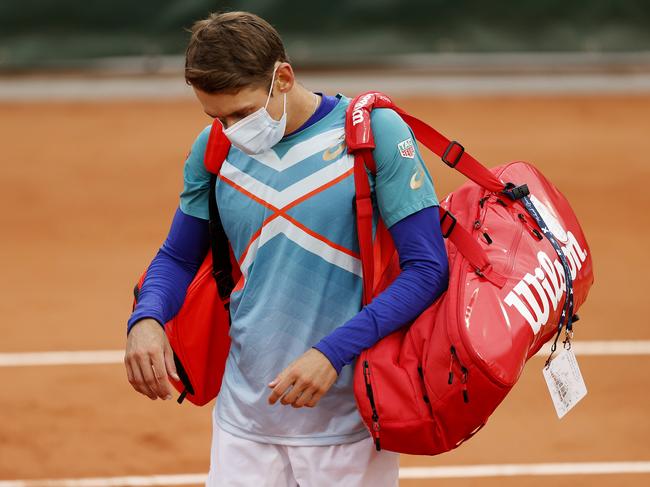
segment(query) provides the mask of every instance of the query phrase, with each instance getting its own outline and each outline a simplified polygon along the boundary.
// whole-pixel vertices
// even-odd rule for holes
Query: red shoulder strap
[[[370,121],[370,113],[375,108],[390,108],[396,111],[411,128],[417,139],[438,156],[448,165],[491,192],[501,192],[505,186],[496,176],[464,150],[463,146],[455,141],[451,141],[424,122],[400,109],[386,94],[371,91],[358,95],[349,105],[346,111],[346,141],[348,152],[354,155],[355,159],[354,173],[355,177],[358,233],[364,279],[363,304],[369,303],[373,297],[374,265],[372,230],[372,208],[369,185],[365,171],[366,167],[376,174],[376,166],[372,154],[375,144]],[[485,252],[467,230],[456,224],[455,217],[440,207],[441,225],[444,236],[449,238],[474,268],[476,272],[502,288],[507,279],[494,270]]]
[[[465,151],[462,145],[455,141],[451,141],[424,122],[396,106],[388,96],[379,92],[367,92],[356,97],[349,105],[346,112],[346,143],[350,153],[363,149],[374,149],[375,145],[370,122],[370,112],[375,108],[390,108],[396,111],[412,129],[417,139],[438,156],[448,165],[489,191],[498,192],[504,189],[505,184],[473,157]],[[374,173],[374,164],[369,168]]]
[[[217,175],[230,149],[230,142],[223,132],[223,126],[219,120],[215,119],[212,125],[204,157],[204,165],[208,172]]]

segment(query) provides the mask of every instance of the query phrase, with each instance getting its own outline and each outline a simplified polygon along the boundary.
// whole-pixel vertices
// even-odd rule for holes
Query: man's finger
[[[159,396],[158,389],[159,389],[158,382],[154,376],[154,372],[151,366],[151,361],[148,355],[138,357],[138,364],[140,367],[140,371],[145,382],[154,396],[153,399],[157,399],[157,396]]]
[[[158,393],[161,398],[166,399],[171,399],[173,391],[172,387],[167,378],[166,367],[161,353],[156,353],[151,356],[153,373],[158,383]]]
[[[178,375],[174,361],[173,355],[173,351],[171,347],[167,341],[166,343],[164,357],[165,366],[167,371],[167,374],[176,380],[180,382],[180,378]]]
[[[308,386],[309,385],[302,381],[296,381],[296,382],[290,392],[285,395],[281,399],[281,403],[286,405],[291,404],[299,397]]]
[[[130,363],[127,359],[124,360],[127,377],[128,382],[133,385],[134,379],[133,372],[132,374]]]
[[[290,376],[286,376],[281,378],[277,385],[273,389],[271,394],[268,400],[270,404],[274,404],[277,400],[279,398],[283,395],[289,386],[293,383],[295,379]]]
[[[129,382],[136,391],[144,395],[149,396],[151,394],[146,386],[143,381],[137,365],[133,366],[130,360],[125,360],[125,366],[127,373],[127,377]]]
[[[140,370],[139,363],[134,359],[131,363],[131,369],[133,374],[134,382],[134,388],[139,392],[153,399],[155,398],[155,394],[151,391],[144,378]]]
[[[315,392],[314,392],[311,398],[305,403],[305,407],[315,407],[322,396],[323,394],[317,391]]]
[[[302,407],[312,398],[313,394],[313,390],[312,388],[308,388],[303,390],[302,394],[294,401],[293,400],[292,407],[293,407],[297,408]]]

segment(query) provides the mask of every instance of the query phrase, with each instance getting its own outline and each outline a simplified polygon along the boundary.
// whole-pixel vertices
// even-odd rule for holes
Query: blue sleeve
[[[178,207],[173,218],[169,233],[163,244],[149,266],[137,300],[136,306],[127,323],[127,335],[136,322],[144,318],[152,318],[159,322],[162,326],[177,314],[183,303],[187,289],[204,259],[209,248],[209,233],[207,220],[186,214]]]
[[[429,206],[412,213],[392,225],[389,229],[399,256],[401,272],[390,285],[379,294],[355,316],[323,338],[313,347],[325,354],[339,374],[344,365],[351,363],[363,350],[369,348],[381,339],[414,319],[433,303],[448,287],[448,259],[440,227],[438,206]]]

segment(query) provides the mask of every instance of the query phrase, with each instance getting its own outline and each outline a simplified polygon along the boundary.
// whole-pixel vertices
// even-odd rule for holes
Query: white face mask
[[[284,135],[286,124],[286,92],[284,95],[284,101],[283,114],[279,121],[272,118],[266,109],[269,102],[273,87],[274,78],[277,66],[273,73],[271,85],[265,106],[245,117],[223,131],[233,145],[245,153],[250,155],[263,153],[267,151],[277,143]]]

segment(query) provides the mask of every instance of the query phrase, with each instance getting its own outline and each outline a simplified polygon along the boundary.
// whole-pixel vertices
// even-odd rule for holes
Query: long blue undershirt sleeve
[[[180,309],[185,298],[187,289],[204,259],[209,248],[209,232],[208,221],[184,213],[177,207],[168,235],[148,268],[146,277],[140,290],[136,306],[127,323],[127,336],[135,323],[144,318],[152,318],[163,325],[177,314]]]
[[[389,229],[399,256],[401,273],[390,284],[356,315],[312,346],[322,352],[330,361],[339,374],[344,365],[351,363],[363,350],[369,348],[382,338],[408,323],[428,307],[447,289],[449,276],[447,255],[440,227],[438,206],[430,206],[422,209],[396,222]]]

